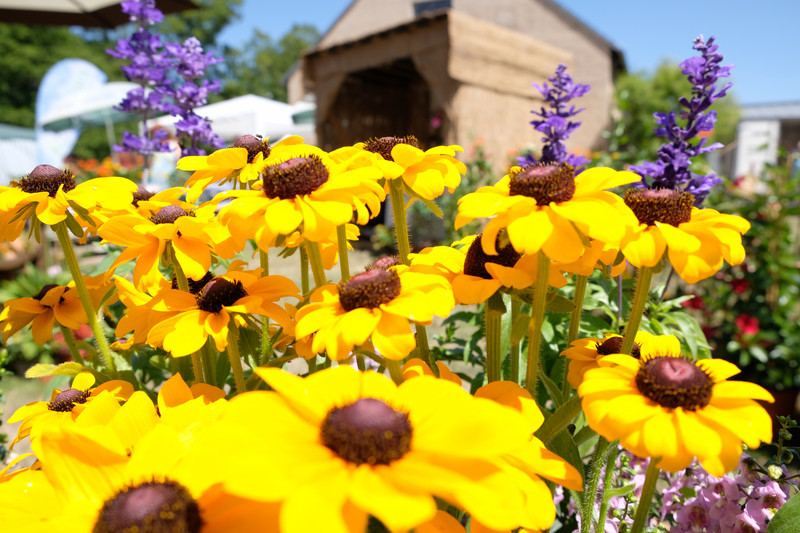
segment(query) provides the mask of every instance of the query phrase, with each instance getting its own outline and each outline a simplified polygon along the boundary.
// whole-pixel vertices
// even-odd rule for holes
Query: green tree
[[[35,116],[35,104],[38,88],[42,78],[51,66],[62,59],[74,57],[85,59],[95,64],[109,75],[109,79],[122,79],[122,74],[115,60],[105,53],[106,44],[98,41],[88,41],[67,28],[23,25],[19,24],[0,24],[0,70],[3,74],[0,78],[0,122],[33,128]]]
[[[309,25],[296,25],[276,43],[269,35],[257,30],[253,36],[244,46],[242,50],[236,50],[228,56],[227,71],[225,78],[226,83],[221,95],[225,98],[246,94],[254,94],[282,101],[288,100],[284,79],[304,52],[316,43],[320,36],[317,29]]]
[[[654,161],[665,138],[657,137],[653,133],[656,123],[653,114],[657,112],[678,111],[682,109],[678,102],[681,96],[690,97],[691,85],[681,72],[681,68],[669,62],[663,62],[653,74],[638,73],[621,75],[616,83],[616,109],[613,116],[612,130],[606,133],[609,139],[609,154],[604,154],[602,164],[620,168],[645,161]],[[717,112],[717,123],[709,142],[729,143],[736,138],[736,128],[739,118],[739,108],[733,93],[729,91],[726,97],[716,101],[710,109]],[[719,84],[724,84],[727,80],[723,78]]]

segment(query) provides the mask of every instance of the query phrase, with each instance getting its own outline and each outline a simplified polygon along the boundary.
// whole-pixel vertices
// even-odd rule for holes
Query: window
[[[448,9],[452,7],[452,0],[434,0],[432,1],[427,1],[415,2],[414,5],[415,16],[419,16],[425,13],[435,11],[442,9]]]

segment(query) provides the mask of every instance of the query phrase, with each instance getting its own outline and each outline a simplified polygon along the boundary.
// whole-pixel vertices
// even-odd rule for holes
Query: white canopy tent
[[[259,135],[277,140],[288,135],[301,135],[309,144],[316,141],[315,124],[306,120],[308,112],[314,109],[314,103],[303,102],[293,105],[250,94],[215,103],[195,109],[197,115],[208,118],[211,122],[213,131],[228,142],[232,142],[241,135]],[[162,116],[148,123],[166,128],[174,133],[174,125],[180,118],[169,116]]]

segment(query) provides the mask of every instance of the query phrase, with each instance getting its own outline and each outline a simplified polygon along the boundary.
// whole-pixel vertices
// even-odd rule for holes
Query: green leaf
[[[634,491],[635,487],[635,483],[631,483],[621,487],[605,490],[604,495],[604,499],[609,499],[614,497],[623,496]]]
[[[565,428],[546,443],[546,447],[551,451],[561,457],[578,470],[582,477],[584,477],[584,466],[578,449],[571,435]]]
[[[47,364],[37,364],[29,368],[25,374],[26,378],[36,378],[61,375],[74,376],[84,371],[91,371],[91,370],[76,362],[66,362],[59,365]]]
[[[796,494],[787,502],[781,507],[771,521],[767,529],[767,533],[796,533],[798,530],[798,524],[800,524],[800,493]]]
[[[520,313],[515,322],[512,326],[511,331],[511,343],[516,344],[520,343],[527,333],[530,320],[530,315],[524,313]]]
[[[571,313],[575,306],[573,301],[561,295],[557,294],[547,302],[546,309],[549,311],[556,313]]]
[[[415,200],[419,200],[436,216],[441,219],[443,218],[443,214],[440,208],[434,202],[423,197],[410,188],[403,181],[403,188],[406,194],[410,196],[410,201],[406,204],[405,209],[407,210]]]

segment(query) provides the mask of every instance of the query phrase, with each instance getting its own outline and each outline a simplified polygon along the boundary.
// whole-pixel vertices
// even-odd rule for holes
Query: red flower
[[[692,298],[681,303],[682,307],[687,307],[691,309],[700,310],[705,308],[706,306],[705,302],[702,297],[698,295],[694,295]]]
[[[732,290],[738,294],[742,294],[749,289],[749,282],[744,278],[738,278],[730,282],[730,287],[731,285]]]
[[[741,335],[756,335],[759,331],[759,322],[757,318],[743,313],[738,316],[735,321]]]

